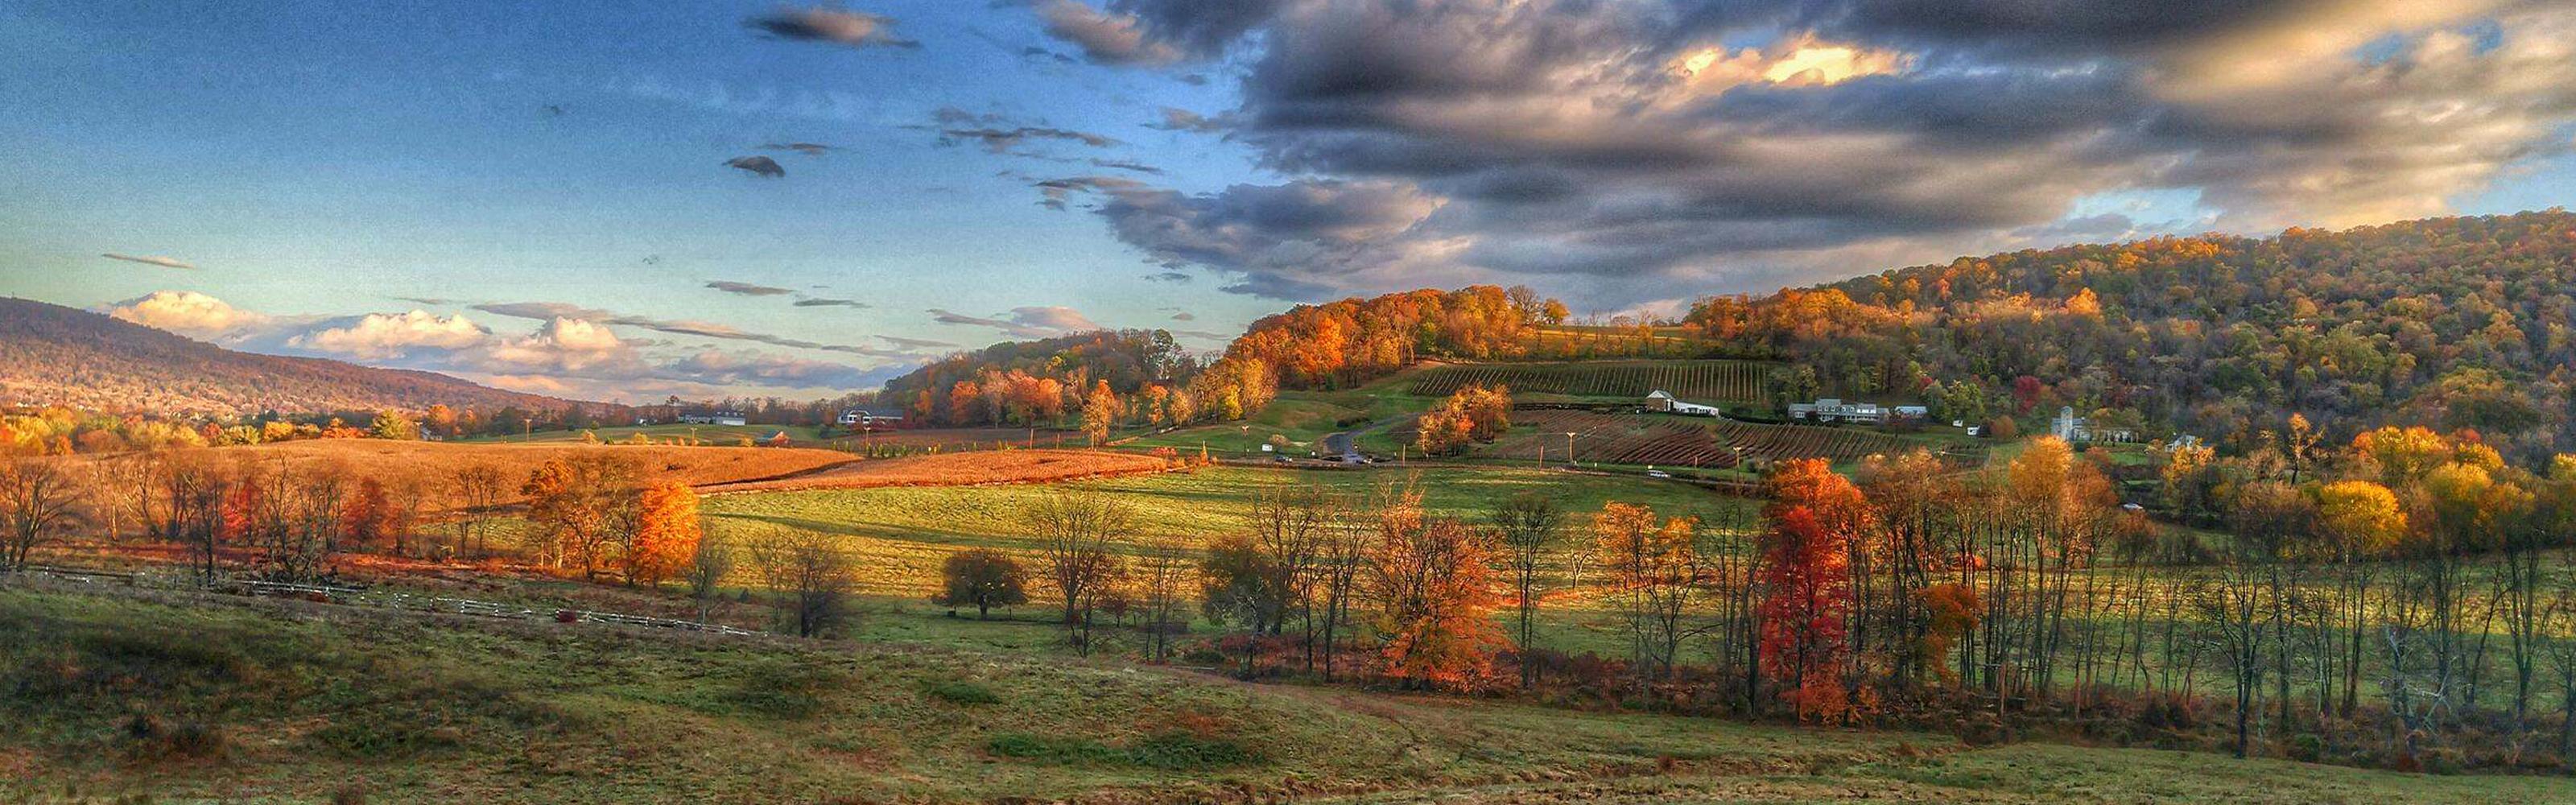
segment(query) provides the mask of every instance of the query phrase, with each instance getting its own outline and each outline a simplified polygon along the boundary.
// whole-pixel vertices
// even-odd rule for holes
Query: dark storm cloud
[[[893,32],[895,21],[888,17],[862,12],[817,7],[813,8],[782,8],[770,14],[745,20],[745,25],[773,38],[788,40],[835,43],[856,48],[881,47],[918,48],[919,42],[896,36]]]
[[[1160,175],[1164,173],[1161,168],[1133,160],[1118,160],[1098,158],[1088,160],[1091,166],[1121,170],[1152,175]]]
[[[1205,59],[1219,55],[1235,41],[1279,12],[1287,4],[1278,0],[1113,0],[1099,7],[1074,0],[1036,0],[1031,4],[1048,34],[1079,47],[1092,62],[1115,65],[1161,65],[1188,59]]]
[[[882,335],[878,338],[902,348],[913,350],[926,350],[958,347],[954,343],[934,340]]]
[[[132,255],[111,252],[99,255],[104,258],[122,261],[140,263],[176,269],[194,269],[199,268],[195,264],[174,258],[160,256]]]
[[[766,156],[744,156],[725,161],[724,165],[740,169],[765,178],[782,178],[785,174],[783,168],[774,160]]]
[[[810,156],[821,156],[838,148],[830,145],[806,142],[792,142],[790,143],[766,143],[761,146],[762,150],[781,151],[795,151]]]
[[[704,287],[738,295],[751,296],[774,296],[794,293],[791,289],[759,285],[734,281],[717,280],[705,283]]]
[[[865,309],[872,306],[867,303],[852,299],[816,297],[807,297],[792,303],[796,307],[820,307],[829,306],[846,307],[856,309]]]
[[[2345,225],[2444,212],[2447,198],[2482,186],[2514,164],[2569,151],[2576,96],[2576,6],[2527,0],[2409,3],[2396,0],[2191,0],[2153,5],[2050,0],[1847,0],[1594,3],[1589,0],[1423,0],[1406,3],[1119,1],[1056,11],[1143,34],[1133,48],[1187,60],[1242,49],[1242,107],[1217,120],[1170,108],[1156,129],[1221,132],[1252,147],[1261,166],[1304,179],[1193,196],[1144,186],[1041,185],[1053,207],[1075,193],[1094,193],[1114,234],[1160,263],[1211,267],[1236,276],[1232,290],[1295,297],[1577,274],[1595,304],[1626,305],[1685,282],[1728,290],[1849,273],[1852,259],[1913,259],[2109,231],[2109,219],[2050,226],[2087,196],[2124,190],[2195,189],[2217,226],[2251,232],[2292,223]]]
[[[942,145],[956,145],[968,142],[980,143],[986,150],[995,153],[1008,152],[1033,139],[1070,141],[1097,148],[1104,148],[1118,145],[1119,141],[1103,135],[1051,127],[1022,126],[1011,128],[952,128],[940,130]]]
[[[1079,176],[1036,181],[1031,184],[1041,192],[1040,205],[1060,211],[1067,209],[1071,196],[1078,193],[1134,190],[1146,188],[1143,184],[1135,180],[1108,176]]]

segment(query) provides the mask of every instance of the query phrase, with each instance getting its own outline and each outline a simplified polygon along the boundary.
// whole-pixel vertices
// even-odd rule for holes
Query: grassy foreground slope
[[[1368,801],[1553,802],[1580,798],[1638,802],[1831,801],[1866,796],[1903,801],[2029,802],[2274,801],[2544,802],[2566,795],[2568,783],[2534,778],[2434,778],[2270,762],[2028,745],[1974,750],[1924,735],[1795,729],[1659,716],[1590,714],[1498,703],[1240,683],[1167,670],[900,646],[621,633],[594,627],[436,619],[305,604],[78,591],[11,582],[0,592],[0,716],[0,801],[114,801],[122,798],[311,801],[355,793],[368,802],[939,802],[1031,799],[1135,803],[1280,796]]]

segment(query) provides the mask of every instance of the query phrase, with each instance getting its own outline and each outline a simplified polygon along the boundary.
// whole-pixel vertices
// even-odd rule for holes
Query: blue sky
[[[2318,3],[2306,29],[2350,34],[2307,58],[2366,87],[2350,98],[2264,75],[2269,17],[2196,21],[2233,39],[2178,33],[2108,57],[2040,49],[2084,31],[2013,28],[2028,20],[1978,18],[1982,28],[1873,24],[1830,3],[1613,5],[1453,0],[1406,6],[1302,0],[875,2],[860,6],[407,3],[142,6],[38,1],[0,6],[0,193],[0,293],[107,311],[243,348],[436,369],[511,387],[609,399],[737,392],[812,396],[859,389],[946,349],[1091,326],[1172,328],[1199,349],[1292,302],[1427,285],[1525,282],[1588,311],[1667,310],[1697,294],[1765,290],[1993,249],[2209,229],[2243,232],[2563,205],[2575,180],[2568,86],[2529,67],[2563,53],[2539,41],[2572,28],[2551,3],[2479,2],[2448,16]],[[2494,107],[2458,132],[2433,117],[2358,133],[2345,112],[2276,102],[2289,94],[2419,109],[2427,98]],[[800,41],[748,22],[857,23]],[[785,170],[773,179],[725,165],[755,155]],[[2019,102],[2023,119],[1975,119]],[[768,146],[826,144],[818,155]]]

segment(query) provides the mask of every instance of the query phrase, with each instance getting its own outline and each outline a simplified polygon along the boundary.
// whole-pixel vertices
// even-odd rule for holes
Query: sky
[[[1672,314],[1698,295],[1757,292],[1995,251],[2210,231],[2248,234],[2564,206],[2576,188],[2576,5],[2534,0],[2175,0],[2157,4],[2048,0],[935,0],[816,6],[751,3],[392,3],[119,4],[30,0],[0,7],[0,294],[87,308],[235,348],[440,371],[515,390],[625,402],[732,394],[809,398],[858,391],[956,349],[1102,327],[1171,329],[1188,347],[1213,351],[1254,319],[1296,303],[1423,287],[1525,283],[1590,315]]]

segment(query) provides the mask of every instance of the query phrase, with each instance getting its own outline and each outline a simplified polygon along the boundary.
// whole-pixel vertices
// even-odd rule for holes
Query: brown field
[[[602,453],[635,459],[647,481],[678,480],[699,487],[779,477],[852,462],[853,455],[823,449],[552,444],[452,443],[366,439],[324,439],[181,451],[223,461],[283,461],[293,467],[344,465],[351,477],[373,477],[391,487],[420,483],[433,490],[443,489],[450,473],[481,462],[501,470],[514,503],[517,484],[546,460],[586,453]],[[78,462],[100,461],[110,456],[81,456]],[[444,499],[444,494],[432,494],[431,500]]]
[[[864,435],[836,436],[828,441],[834,447],[863,450],[870,447],[950,451],[995,449],[1000,446],[1031,448],[1077,447],[1084,445],[1084,436],[1079,432],[1049,429],[1007,428],[927,428],[880,430]]]
[[[1067,450],[1021,450],[1015,449],[921,455],[900,458],[859,461],[786,477],[702,486],[699,491],[710,493],[915,486],[947,486],[1044,482],[1160,472],[1171,466],[1162,458],[1137,453]]]

